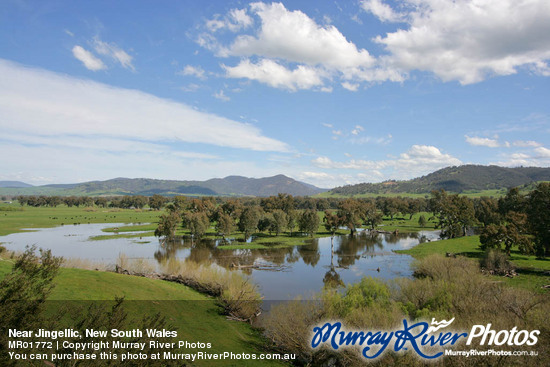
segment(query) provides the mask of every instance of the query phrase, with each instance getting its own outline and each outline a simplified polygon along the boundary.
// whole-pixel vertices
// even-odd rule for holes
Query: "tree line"
[[[473,199],[457,194],[450,194],[443,190],[432,191],[430,198],[379,197],[375,198],[326,198],[296,197],[286,194],[262,198],[252,197],[235,198],[209,197],[196,198],[184,196],[166,197],[159,195],[147,197],[139,195],[130,196],[104,197],[71,196],[67,197],[51,196],[16,196],[20,205],[53,207],[63,204],[70,206],[90,206],[141,209],[147,207],[153,210],[168,209],[160,217],[156,235],[172,237],[180,226],[188,229],[193,236],[202,237],[211,226],[223,239],[237,230],[243,233],[246,240],[255,232],[267,232],[277,235],[287,231],[291,236],[296,229],[311,236],[315,235],[322,217],[324,228],[333,235],[339,228],[346,227],[352,235],[360,226],[374,229],[382,223],[383,217],[393,219],[399,216],[412,218],[415,213],[429,212],[433,214],[428,220],[422,215],[419,220],[419,226],[423,227],[430,219],[441,229],[441,238],[453,238],[467,235],[472,227],[481,227],[480,239],[483,249],[492,248],[500,249],[509,254],[513,246],[517,246],[521,253],[550,256],[550,183],[540,183],[530,192],[522,194],[518,188],[511,188],[506,195],[499,199],[487,197]],[[321,216],[316,212],[325,212]]]

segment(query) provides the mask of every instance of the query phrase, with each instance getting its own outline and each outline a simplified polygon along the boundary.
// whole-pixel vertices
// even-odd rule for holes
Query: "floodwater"
[[[408,234],[382,234],[372,235],[366,232],[361,232],[353,236],[348,235],[306,240],[308,244],[279,249],[237,250],[224,250],[217,247],[219,241],[207,240],[198,242],[186,237],[169,243],[162,243],[155,237],[118,238],[95,241],[88,240],[92,236],[107,234],[100,229],[124,225],[112,224],[92,224],[68,225],[0,236],[0,241],[7,248],[11,250],[23,251],[27,245],[35,245],[40,248],[51,249],[54,255],[69,258],[77,258],[114,265],[120,254],[125,254],[128,259],[139,258],[148,259],[161,265],[171,258],[207,264],[215,264],[223,268],[241,271],[251,276],[266,300],[287,300],[300,296],[305,299],[318,292],[326,285],[341,285],[358,281],[365,276],[369,276],[387,279],[412,276],[411,264],[412,256],[397,254],[392,250],[409,249],[420,242],[438,239],[439,231],[430,231]]]

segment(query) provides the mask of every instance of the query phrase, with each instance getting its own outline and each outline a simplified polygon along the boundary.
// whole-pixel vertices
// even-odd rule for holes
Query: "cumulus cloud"
[[[460,160],[448,154],[442,153],[437,147],[424,145],[414,145],[406,152],[400,154],[398,158],[394,159],[380,160],[357,160],[353,159],[346,162],[336,162],[325,156],[318,157],[312,160],[312,164],[318,167],[328,169],[344,169],[348,170],[377,171],[383,170],[393,178],[410,178],[425,174],[444,167],[463,164]]]
[[[247,28],[253,24],[253,20],[247,13],[246,9],[232,9],[226,16],[222,17],[220,15],[216,15],[213,19],[207,21],[206,24],[207,29],[213,32],[224,29],[227,29],[234,32]]]
[[[252,34],[239,34],[228,44],[222,45],[215,36],[215,31],[222,28],[225,21],[219,19],[215,22],[210,21],[205,24],[210,33],[200,34],[197,41],[201,46],[213,51],[219,57],[235,56],[241,58],[237,66],[223,66],[226,71],[226,76],[232,78],[245,78],[258,81],[274,87],[291,90],[310,89],[326,92],[332,91],[332,87],[326,85],[336,78],[342,80],[342,87],[355,91],[360,86],[356,81],[403,80],[401,75],[394,70],[388,70],[377,63],[376,59],[365,49],[359,48],[345,37],[335,26],[329,24],[321,25],[300,10],[290,11],[281,3],[273,3],[269,4],[258,2],[250,4],[250,14],[259,19],[259,24]]]
[[[222,65],[226,72],[226,75],[231,78],[246,78],[264,83],[276,88],[280,88],[287,89],[291,91],[295,91],[301,89],[310,89],[310,88],[323,85],[322,77],[323,71],[303,65],[298,65],[295,69],[291,70],[270,59],[263,59],[256,63],[252,63],[248,58],[241,61],[238,65],[233,67]]]
[[[399,22],[399,29],[373,37],[372,41],[382,46],[386,53],[374,57],[366,48],[359,47],[335,26],[326,21],[320,24],[300,10],[289,10],[281,3],[254,2],[244,9],[234,9],[223,16],[219,15],[205,23],[205,31],[197,37],[198,44],[223,58],[240,57],[238,66],[226,66],[226,76],[232,78],[248,78],[273,87],[292,90],[311,89],[331,92],[334,82],[351,91],[359,90],[360,84],[385,81],[402,82],[415,70],[433,73],[444,81],[457,81],[463,84],[477,83],[489,77],[514,74],[520,69],[550,77],[550,37],[550,3],[545,0],[460,0],[404,0],[393,6],[381,0],[363,0],[359,2],[361,10],[374,14],[382,22]],[[263,76],[267,61],[285,72],[278,73],[284,80]],[[233,39],[220,41],[216,32],[225,28],[236,33]],[[316,83],[303,83],[301,73],[297,73],[302,67],[309,72],[308,78]]]
[[[503,160],[497,162],[491,163],[497,165],[510,167],[523,166],[550,166],[550,149],[539,147],[534,150],[530,155],[529,152],[518,152],[507,154],[502,155]]]
[[[466,135],[465,138],[467,143],[474,146],[483,146],[492,148],[496,148],[501,146],[501,144],[495,139],[476,137],[471,137]]]
[[[244,35],[238,36],[230,47],[231,54],[239,56],[259,55],[272,58],[280,58],[285,60],[313,65],[321,64],[333,67],[337,69],[353,68],[373,64],[375,59],[364,49],[358,50],[356,46],[345,38],[335,26],[321,26],[301,11],[288,11],[283,4],[279,3],[266,4],[262,3],[252,3],[251,8],[252,12],[260,17],[262,24],[257,36]]]
[[[538,157],[545,158],[550,158],[550,149],[548,149],[544,147],[539,147],[535,149],[536,154],[537,152]]]
[[[177,74],[185,76],[194,76],[200,79],[206,79],[204,68],[203,70],[202,67],[198,66],[186,65],[181,71],[177,73]]]
[[[10,62],[0,60],[0,74],[4,76],[0,81],[0,113],[3,117],[0,121],[0,127],[4,133],[18,133],[33,136],[57,137],[61,141],[76,136],[92,138],[112,138],[142,141],[159,144],[170,142],[204,143],[218,146],[263,151],[288,151],[289,147],[283,142],[264,136],[259,129],[251,125],[227,119],[216,115],[198,111],[186,105],[138,91],[118,88],[95,82],[70,77],[43,70],[26,68]]]
[[[400,13],[394,11],[389,5],[385,4],[380,0],[364,0],[360,2],[361,8],[367,12],[370,12],[383,22],[399,22],[404,20],[404,15]]]
[[[95,71],[106,69],[106,65],[102,61],[102,60],[98,58],[89,51],[78,45],[75,45],[72,50],[73,56],[77,59],[82,62],[85,67],[90,70]]]
[[[341,84],[343,88],[347,89],[347,90],[355,92],[356,91],[359,89],[359,84],[357,84],[346,82],[342,82]]]
[[[404,0],[405,5],[409,10],[405,16],[408,28],[388,33],[384,36],[377,36],[375,40],[386,48],[389,54],[385,59],[393,66],[404,71],[419,70],[433,72],[444,81],[456,80],[463,84],[469,84],[479,82],[492,75],[508,75],[516,73],[519,67],[527,66],[545,76],[549,69],[547,62],[550,58],[550,14],[550,2],[543,0],[491,0],[485,1],[465,0],[461,1],[443,0]],[[379,1],[368,1],[370,5]],[[382,8],[387,10],[387,5]]]

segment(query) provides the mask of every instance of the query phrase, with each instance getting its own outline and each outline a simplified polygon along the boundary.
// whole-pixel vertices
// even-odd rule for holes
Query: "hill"
[[[305,196],[314,195],[324,191],[314,186],[300,182],[283,175],[278,175],[273,177],[257,178],[249,178],[241,176],[229,176],[225,178],[218,178],[205,181],[193,181],[161,180],[142,178],[119,178],[103,181],[94,181],[77,184],[61,184],[30,187],[20,187],[0,188],[0,195],[53,195],[68,196],[72,195],[83,196],[118,195],[149,195],[158,194],[170,196],[175,195],[240,196],[267,196],[285,193],[297,196]]]
[[[34,186],[23,182],[17,181],[0,181],[0,188],[18,188],[31,187]]]
[[[521,167],[513,168],[494,166],[470,165],[463,165],[444,168],[424,176],[404,181],[388,181],[380,183],[364,183],[339,187],[333,189],[327,194],[340,195],[383,194],[400,193],[419,194],[428,193],[434,190],[443,189],[450,192],[463,193],[470,191],[498,190],[532,184],[538,181],[550,181],[550,168],[532,167]]]

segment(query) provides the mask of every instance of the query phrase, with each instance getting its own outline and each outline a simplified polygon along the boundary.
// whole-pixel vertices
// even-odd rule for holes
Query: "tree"
[[[519,212],[525,212],[526,204],[527,206],[527,201],[525,197],[521,194],[518,187],[515,187],[510,189],[505,197],[498,200],[498,209],[501,215],[504,216],[510,211]]]
[[[501,220],[501,216],[499,212],[499,202],[495,199],[486,197],[482,197],[474,202],[475,216],[477,220],[485,226],[492,224],[498,224]]]
[[[277,236],[286,229],[288,221],[287,215],[284,211],[280,209],[275,209],[272,214],[273,218],[272,227],[271,229],[276,235]]]
[[[286,212],[287,218],[287,228],[289,231],[290,236],[292,236],[293,231],[296,226],[298,215],[297,211],[293,209],[291,209]]]
[[[227,235],[228,236],[234,231],[235,227],[235,221],[229,214],[222,212],[218,214],[218,219],[216,225],[216,229],[217,233],[223,237],[223,239],[225,239]]]
[[[271,233],[271,229],[273,222],[273,216],[269,213],[264,213],[264,215],[262,216],[258,222],[258,231],[263,232],[267,230]]]
[[[424,228],[425,227],[427,223],[426,219],[424,215],[420,215],[419,219],[418,220],[418,225],[422,228]]]
[[[341,220],[342,225],[346,226],[350,230],[350,234],[353,235],[356,231],[357,226],[361,224],[362,210],[362,206],[360,202],[356,200],[352,199],[347,199],[339,204],[337,215]]]
[[[330,232],[332,236],[334,236],[336,232],[342,224],[342,220],[341,219],[338,215],[327,210],[324,212],[324,216],[323,220],[325,229]]]
[[[495,248],[504,251],[509,257],[512,246],[516,245],[521,253],[531,253],[533,249],[530,236],[525,232],[527,228],[527,215],[511,211],[506,215],[505,224],[490,224],[484,228],[480,236],[481,247],[484,251],[489,248]]]
[[[104,197],[97,197],[96,199],[95,197],[94,203],[96,206],[104,208],[107,206],[107,202],[108,202],[106,198]]]
[[[308,209],[303,212],[299,217],[298,221],[299,229],[310,236],[313,237],[317,231],[319,224],[320,220],[318,216],[316,210]]]
[[[202,237],[206,233],[210,226],[210,222],[208,217],[205,212],[200,211],[198,212],[185,212],[183,219],[184,226],[190,230],[192,236],[198,238]]]
[[[164,207],[168,199],[161,195],[156,194],[150,197],[149,196],[148,204],[150,208],[155,210],[159,210]]]
[[[382,213],[379,212],[376,206],[373,202],[363,202],[361,209],[361,215],[364,224],[368,226],[374,231],[375,227],[383,222]]]
[[[432,197],[430,200],[430,206],[432,211],[439,221],[437,226],[442,229],[441,234],[441,238],[453,238],[466,235],[466,229],[475,222],[475,213],[472,201],[466,197],[456,194],[448,195],[445,190],[441,189],[440,191],[432,191]]]
[[[159,217],[159,222],[157,228],[153,234],[157,237],[164,237],[170,239],[174,238],[178,226],[181,220],[179,213],[175,211],[170,211],[169,213],[163,214]]]
[[[252,206],[250,207],[246,207],[242,212],[239,219],[238,227],[240,231],[244,233],[244,237],[245,241],[249,238],[252,233],[257,229],[258,225],[261,215],[260,208],[256,206]]]
[[[43,315],[44,303],[54,287],[53,279],[57,274],[63,258],[52,256],[51,251],[40,250],[40,257],[36,256],[36,246],[30,247],[16,260],[11,272],[0,282],[0,365],[5,366],[16,365],[15,361],[8,358],[8,329],[29,330],[35,330],[46,327]]]
[[[541,183],[530,193],[527,207],[528,219],[532,233],[534,234],[536,247],[536,252],[538,256],[550,256],[550,183]]]

